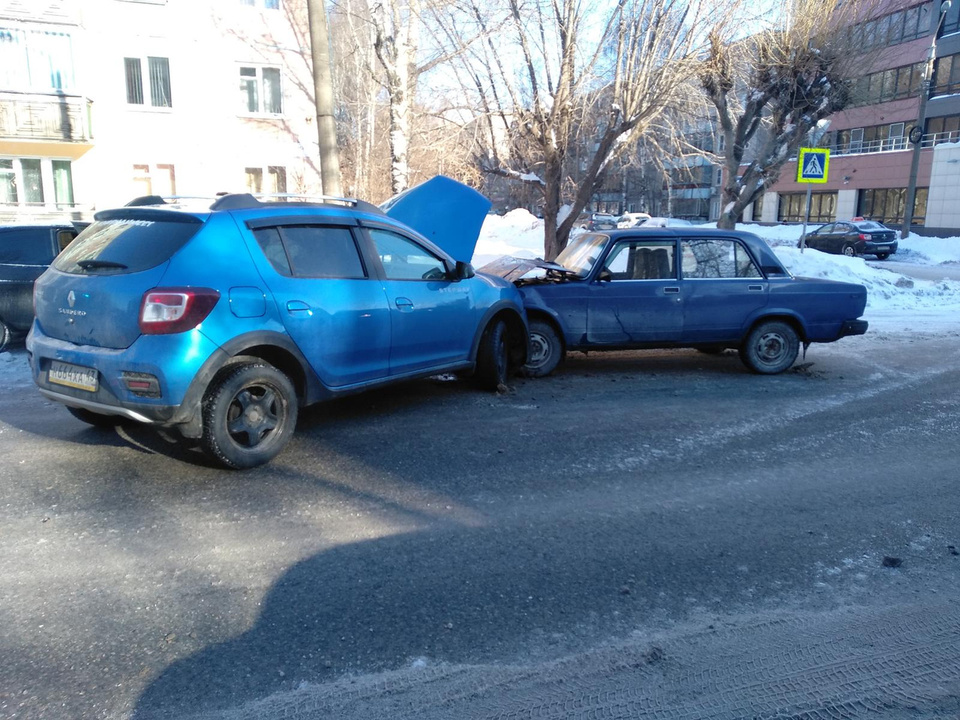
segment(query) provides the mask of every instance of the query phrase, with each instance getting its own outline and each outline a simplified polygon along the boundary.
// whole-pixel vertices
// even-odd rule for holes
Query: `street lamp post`
[[[943,0],[940,5],[939,19],[930,44],[924,69],[919,102],[917,126],[919,133],[911,131],[910,139],[913,144],[910,173],[905,200],[904,219],[901,234],[904,239],[909,235],[913,221],[913,216],[916,194],[917,177],[925,127],[926,107],[932,88],[934,67],[936,56],[937,41],[946,13],[952,5],[951,0]]]

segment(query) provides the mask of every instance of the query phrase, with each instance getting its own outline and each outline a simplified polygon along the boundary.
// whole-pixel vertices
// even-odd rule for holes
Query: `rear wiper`
[[[76,264],[81,268],[85,270],[105,268],[122,269],[126,269],[129,267],[122,263],[107,260],[89,259],[76,261]]]

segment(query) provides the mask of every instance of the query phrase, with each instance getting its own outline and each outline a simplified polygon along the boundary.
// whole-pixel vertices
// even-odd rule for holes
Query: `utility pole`
[[[343,195],[334,113],[334,106],[327,19],[323,0],[307,0],[308,20],[310,32],[317,126],[320,158],[322,190],[324,194],[339,197]]]
[[[943,0],[940,5],[939,17],[937,25],[932,38],[924,68],[923,78],[921,82],[917,124],[910,134],[910,139],[913,144],[909,179],[905,197],[904,220],[901,230],[901,237],[906,238],[911,230],[916,194],[917,177],[925,127],[927,101],[932,91],[934,66],[936,58],[937,40],[946,12],[952,5],[951,0]]]

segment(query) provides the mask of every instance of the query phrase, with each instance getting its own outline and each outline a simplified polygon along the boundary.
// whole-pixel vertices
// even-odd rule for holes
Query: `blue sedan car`
[[[170,203],[153,196],[137,199],[130,206],[98,213],[94,222],[62,253],[35,284],[36,317],[27,341],[33,376],[43,395],[64,405],[76,418],[94,425],[111,425],[123,418],[176,429],[186,437],[199,439],[210,455],[228,468],[248,468],[267,462],[281,451],[293,434],[299,409],[325,399],[448,371],[473,376],[480,386],[496,391],[526,358],[528,332],[518,290],[503,279],[476,275],[469,261],[490,201],[469,188],[441,176],[413,189],[381,208],[353,199],[326,199],[321,202],[262,201],[247,194],[222,196],[211,204]]]
[[[551,374],[569,350],[613,350],[639,348],[693,347],[709,353],[735,347],[748,368],[760,374],[782,373],[795,362],[801,344],[828,342],[867,332],[867,321],[860,319],[866,305],[866,289],[858,284],[791,276],[764,240],[750,233],[692,228],[640,228],[582,235],[572,241],[554,263],[503,258],[481,269],[513,281],[521,290],[531,329],[530,353],[525,371],[535,377]]]

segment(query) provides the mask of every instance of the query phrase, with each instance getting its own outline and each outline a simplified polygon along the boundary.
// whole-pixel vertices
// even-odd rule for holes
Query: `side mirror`
[[[604,267],[599,273],[597,279],[601,282],[609,282],[613,280],[613,276],[610,270]]]
[[[456,280],[462,280],[471,278],[475,276],[475,271],[472,265],[458,260],[456,263],[454,275]]]

